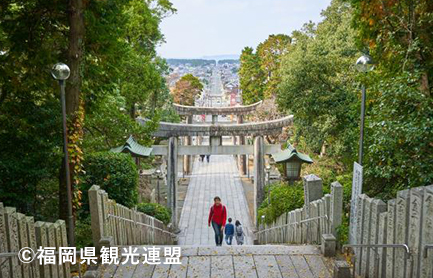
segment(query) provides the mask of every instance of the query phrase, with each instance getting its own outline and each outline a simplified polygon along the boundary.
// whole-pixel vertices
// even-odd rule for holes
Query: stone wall
[[[398,192],[396,198],[385,203],[381,200],[370,198],[364,194],[359,195],[358,208],[358,219],[356,235],[358,244],[406,244],[409,248],[411,254],[407,255],[404,248],[385,248],[381,247],[373,248],[355,248],[355,265],[356,273],[362,277],[433,277],[433,251],[427,252],[425,246],[433,243],[433,185],[429,186],[414,188]]]

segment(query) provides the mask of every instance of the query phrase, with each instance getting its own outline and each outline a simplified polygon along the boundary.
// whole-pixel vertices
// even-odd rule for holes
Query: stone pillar
[[[192,156],[190,155],[184,155],[184,161],[183,166],[184,164],[184,168],[183,170],[185,174],[189,174],[191,173],[192,165]],[[186,136],[185,139],[185,145],[192,145],[192,140],[191,136]],[[191,116],[187,116],[187,124],[192,124],[193,117]]]
[[[406,238],[407,240],[408,234],[409,215],[410,191],[408,190],[404,190],[397,193],[396,204],[396,210],[395,235],[395,243],[400,244],[407,243]],[[411,277],[406,275],[406,268],[408,261],[406,257],[403,249],[395,249],[395,260],[394,258],[395,265],[394,274],[396,278],[403,277]]]
[[[254,208],[254,221],[257,226],[257,211],[260,204],[263,200],[264,196],[265,174],[264,167],[264,151],[263,136],[256,136],[254,139],[254,203],[255,201]]]
[[[335,261],[334,268],[333,278],[343,278],[352,277],[352,275],[350,269],[350,265],[345,261]]]
[[[336,229],[337,227],[341,225],[342,221],[343,211],[343,189],[342,185],[338,182],[333,182],[331,185],[331,208],[330,212],[331,228],[331,233],[335,236],[337,236]]]
[[[381,232],[379,228],[379,218],[380,214],[386,211],[386,204],[382,201],[378,199],[373,199],[371,206],[370,227],[370,231],[369,244],[378,244],[379,234]],[[380,261],[380,257],[378,256],[380,249],[384,248],[377,248],[370,252],[369,261],[369,268],[368,277],[381,277],[379,273],[380,271],[379,267]]]
[[[209,139],[209,145],[217,147],[222,145],[222,136],[210,136]],[[212,124],[217,124],[218,120],[218,115],[212,115]]]
[[[210,143],[209,141],[210,146],[217,147],[222,145],[222,137],[220,136],[210,136]]]
[[[423,218],[422,225],[421,246],[423,246],[433,242],[433,233],[431,232],[433,229],[433,185],[425,187],[424,197],[423,204]],[[431,262],[431,254],[432,250],[430,250],[430,255],[426,257],[422,256],[420,264],[420,270],[421,277],[433,277],[433,265]]]
[[[305,205],[307,205],[311,202],[322,198],[323,196],[323,191],[322,180],[314,174],[311,174],[304,177],[303,176],[304,192],[304,199]]]
[[[335,257],[336,251],[336,238],[334,235],[330,234],[322,234],[321,237],[321,248],[322,254],[326,257]]]
[[[102,201],[100,195],[100,186],[94,185],[88,190],[89,205],[91,220],[92,238],[94,245],[96,248],[97,252],[99,252],[101,247],[99,243],[101,239],[104,235],[104,215],[102,207]]]
[[[172,212],[172,216],[171,223],[174,229],[177,229],[177,188],[177,168],[178,146],[178,137],[170,137],[169,140],[168,147],[167,170],[167,175],[168,197],[168,205]]]
[[[238,156],[239,161],[239,168],[241,175],[245,175],[247,171],[246,172],[247,163],[247,159],[246,155],[243,154]],[[239,145],[245,145],[245,136],[239,136]],[[237,118],[237,122],[238,124],[242,124],[243,122],[243,115],[238,115]]]

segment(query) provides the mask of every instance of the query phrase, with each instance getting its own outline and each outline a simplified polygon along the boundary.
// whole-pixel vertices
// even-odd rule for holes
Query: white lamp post
[[[154,172],[156,173],[157,181],[157,201],[159,205],[160,203],[160,183],[161,171],[162,170],[158,169]]]
[[[358,162],[361,166],[362,165],[363,155],[363,143],[364,133],[365,113],[366,93],[366,89],[365,84],[362,84],[362,92],[361,113],[360,138],[359,149],[359,157]],[[362,73],[366,73],[374,69],[374,64],[372,58],[368,55],[363,55],[359,58],[358,58],[355,65],[358,71]]]
[[[69,161],[68,150],[67,127],[66,114],[65,91],[65,80],[69,78],[70,74],[70,69],[66,64],[62,63],[56,63],[51,70],[51,74],[54,79],[58,80],[60,87],[61,99],[62,111],[63,133],[63,140],[64,162],[66,177],[67,196],[68,214],[68,220],[67,218],[68,226],[68,234],[70,246],[75,246],[74,223],[73,217],[72,202],[72,191],[70,177]]]

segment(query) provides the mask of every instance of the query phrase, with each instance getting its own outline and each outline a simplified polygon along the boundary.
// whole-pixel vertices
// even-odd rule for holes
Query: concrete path
[[[144,258],[141,258],[138,265],[128,263],[117,265],[104,265],[99,269],[100,273],[100,277],[120,277],[124,278],[141,277],[195,277],[197,278],[212,277],[230,278],[228,277],[263,278],[275,277],[282,278],[332,278],[331,273],[329,269],[332,264],[331,260],[321,256],[318,248],[311,246],[279,246],[265,245],[263,246],[245,246],[201,247],[181,246],[181,264],[173,265],[163,264],[164,258],[160,259],[161,264],[151,265],[144,263]],[[163,255],[163,247],[159,253]]]
[[[207,223],[209,210],[213,202],[214,195],[222,198],[222,203],[226,206],[228,214],[234,221],[238,220],[242,223],[246,236],[246,240],[244,244],[253,244],[251,236],[252,227],[246,199],[238,172],[236,163],[233,156],[226,155],[220,156],[214,155],[210,157],[210,162],[200,162],[197,158],[194,165],[186,197],[181,215],[179,226],[181,232],[179,235],[179,245],[215,245],[214,234],[213,229],[209,227]]]

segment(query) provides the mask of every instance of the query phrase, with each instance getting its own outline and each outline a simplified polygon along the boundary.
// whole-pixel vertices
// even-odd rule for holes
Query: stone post
[[[432,234],[433,228],[433,185],[425,187],[424,197],[423,204],[423,215],[421,241],[421,246],[428,244],[433,242],[433,232]],[[421,277],[433,277],[433,265],[431,262],[431,254],[432,250],[430,250],[430,255],[426,257],[422,256],[420,263],[420,273]]]
[[[336,253],[336,238],[334,235],[330,234],[322,234],[321,237],[321,248],[322,254],[326,257],[334,257]]]
[[[405,190],[397,192],[396,205],[396,210],[395,235],[395,243],[399,244],[403,244],[407,243],[409,218],[409,202],[410,204],[409,190]],[[406,267],[408,262],[407,258],[403,249],[396,249],[395,252],[395,260],[394,258],[395,266],[394,275],[396,278],[403,277],[410,277],[406,275]]]
[[[184,155],[184,161],[183,166],[184,164],[184,168],[183,170],[185,174],[189,174],[191,173],[192,163],[192,159],[191,155]],[[192,137],[190,136],[186,136],[185,139],[185,145],[188,145],[186,146],[192,145]],[[193,117],[190,115],[188,116],[187,117],[187,124],[192,124]]]
[[[337,227],[341,225],[342,221],[343,211],[343,189],[342,185],[338,182],[333,182],[331,185],[331,209],[330,214],[331,228],[331,232],[335,237],[337,236],[336,229]]]
[[[243,155],[239,155],[238,158],[239,168],[241,175],[245,175],[247,171],[246,172],[247,162],[247,158],[245,154],[241,154]],[[243,136],[239,136],[239,145],[245,145],[245,136],[241,135]],[[243,122],[243,115],[238,115],[237,118],[237,122],[238,124],[242,124]]]
[[[7,243],[7,236],[6,229],[5,225],[6,225],[4,217],[5,213],[5,209],[3,205],[4,204],[0,202],[0,253],[6,253],[8,252]],[[6,258],[0,258],[0,277],[9,277],[9,268],[8,259]]]
[[[323,193],[322,180],[314,174],[313,174],[308,175],[303,177],[304,191],[304,204],[308,206],[311,202],[322,198],[323,197]]]
[[[387,216],[388,212],[383,212],[379,214],[378,240],[378,244],[386,244],[387,230]],[[379,265],[378,266],[379,276],[377,277],[386,277],[386,254],[388,250],[385,250],[388,248],[378,248]]]
[[[264,159],[264,151],[263,136],[256,136],[254,139],[254,203],[255,201],[254,208],[254,221],[257,226],[257,211],[259,206],[263,199],[264,195],[263,189],[265,182]]]
[[[323,193],[322,180],[315,175],[311,174],[303,177],[304,191],[304,202],[305,220],[314,216],[310,216],[310,203],[323,197]],[[307,243],[312,237],[312,231],[311,226],[315,224],[310,221],[306,223],[306,229],[302,229],[306,236],[305,239]]]
[[[99,195],[100,187],[94,184],[88,191],[90,211],[91,221],[92,237],[93,243],[96,249],[98,253],[100,249],[99,243],[104,234],[103,214],[102,205],[101,199]]]
[[[334,265],[334,271],[333,278],[344,278],[351,277],[352,275],[350,269],[350,265],[345,261],[336,261]]]
[[[395,221],[396,213],[395,209],[396,205],[396,201],[394,198],[393,200],[389,200],[387,203],[387,217],[386,238],[387,244],[394,244],[395,242]],[[386,267],[385,265],[386,274],[389,277],[394,277],[394,272],[395,266],[394,262],[395,258],[395,251],[393,248],[389,248],[386,252]]]
[[[407,276],[412,277],[420,277],[420,262],[422,258],[421,254],[422,254],[421,238],[421,234],[422,224],[424,221],[423,211],[424,187],[419,187],[410,189],[410,199],[409,210],[410,216],[408,220],[408,228],[407,243],[413,255],[412,260],[408,262],[407,267]]]
[[[379,238],[379,233],[381,232],[379,228],[379,215],[386,211],[386,204],[382,201],[378,199],[373,199],[371,206],[370,229],[370,235],[369,244],[378,244]],[[369,261],[370,259],[369,266],[369,277],[380,277],[379,274],[381,272],[379,268],[380,260],[379,251],[382,251],[377,248],[370,252]]]
[[[214,146],[218,146],[222,145],[222,136],[210,136],[209,141],[209,145]],[[212,115],[212,124],[217,124],[218,120],[218,115]]]
[[[168,201],[169,207],[172,212],[172,216],[171,223],[174,230],[177,230],[177,172],[177,168],[178,146],[178,137],[170,137],[168,145],[167,179],[168,193]]]

